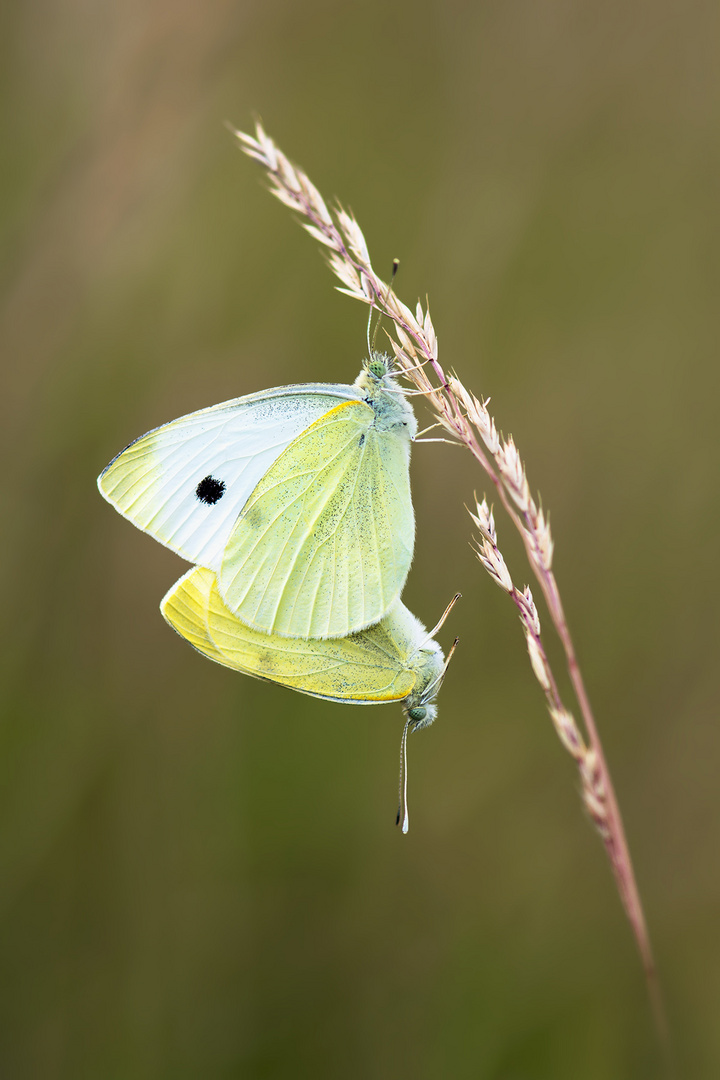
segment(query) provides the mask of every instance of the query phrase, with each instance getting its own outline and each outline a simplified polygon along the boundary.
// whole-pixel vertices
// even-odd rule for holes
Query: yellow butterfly
[[[452,601],[436,628],[430,634],[399,600],[379,623],[342,639],[293,639],[257,631],[236,618],[223,602],[214,572],[197,566],[186,573],[168,592],[161,603],[161,612],[170,625],[202,654],[231,669],[330,701],[363,705],[400,701],[406,718],[401,743],[400,802],[396,821],[408,832],[407,789],[407,733],[431,725],[437,716],[436,697],[457,641],[453,645],[446,661],[434,635],[456,600]]]
[[[353,385],[309,384],[282,387],[229,401],[177,419],[142,436],[114,458],[97,480],[101,493],[124,517],[188,560],[214,571],[226,606],[244,622],[263,632],[297,638],[342,638],[379,621],[398,599],[410,568],[414,544],[414,521],[409,482],[410,443],[418,430],[414,414],[395,378],[393,360],[373,352]]]
[[[327,700],[363,705],[400,701],[413,730],[431,725],[437,714],[435,700],[446,665],[441,648],[411,612],[398,600],[386,617],[369,628],[340,639],[293,639],[257,631],[234,616],[220,596],[214,572],[195,566],[172,587],[161,602],[161,612],[170,625],[198,651],[228,668]]]

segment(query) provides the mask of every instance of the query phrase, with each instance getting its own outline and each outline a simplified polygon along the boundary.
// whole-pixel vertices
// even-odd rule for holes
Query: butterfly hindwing
[[[417,682],[416,672],[408,667],[405,646],[405,622],[413,618],[399,601],[386,620],[350,637],[339,639],[313,640],[295,639],[265,634],[245,625],[228,610],[219,594],[214,573],[203,568],[193,568],[168,592],[160,607],[167,621],[200,652],[234,670],[329,700],[359,704],[367,704],[406,699]]]
[[[409,439],[403,431],[378,428],[375,411],[362,401],[347,401],[335,407],[302,432],[275,461],[250,495],[229,537],[220,568],[219,588],[226,605],[244,622],[267,633],[306,638],[344,637],[380,620],[400,594],[411,563],[414,540],[414,521],[409,482]]]

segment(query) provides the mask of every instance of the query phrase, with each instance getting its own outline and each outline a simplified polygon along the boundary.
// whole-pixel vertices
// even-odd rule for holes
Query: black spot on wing
[[[214,505],[220,500],[225,492],[226,486],[224,482],[209,475],[200,480],[196,488],[195,493],[199,501],[208,505]]]

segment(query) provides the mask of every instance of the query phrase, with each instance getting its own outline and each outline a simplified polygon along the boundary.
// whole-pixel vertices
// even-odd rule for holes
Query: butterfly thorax
[[[398,434],[406,434],[408,439],[413,439],[417,431],[417,422],[411,406],[393,375],[393,360],[388,356],[374,352],[370,360],[364,362],[363,369],[354,384],[375,413],[375,427],[381,431],[397,430]]]

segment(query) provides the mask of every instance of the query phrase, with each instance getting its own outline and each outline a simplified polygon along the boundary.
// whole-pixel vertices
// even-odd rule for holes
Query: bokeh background
[[[430,625],[457,588],[464,594],[441,638],[461,637],[434,727],[410,740],[411,833],[394,829],[401,710],[330,705],[226,672],[194,653],[162,623],[157,603],[184,568],[179,559],[125,523],[96,493],[95,475],[125,443],[159,422],[230,397],[293,381],[353,381],[365,349],[366,310],[336,292],[314,244],[264,190],[260,170],[239,152],[223,122],[249,128],[255,115],[324,192],[356,211],[381,274],[400,256],[399,294],[410,302],[428,293],[445,364],[491,401],[500,428],[514,435],[553,521],[559,579],[621,802],[664,987],[679,1078],[720,1075],[720,848],[718,684],[718,379],[720,8],[703,0],[361,3],[206,0],[14,0],[0,14],[0,154],[2,330],[2,723],[0,738],[0,1076],[14,1078],[457,1078],[639,1080],[664,1075],[638,960],[601,847],[580,807],[574,768],[556,740],[531,673],[515,611],[474,560],[465,505],[485,482],[468,455],[448,445],[417,446],[412,464],[419,542],[404,599]],[[500,541],[521,584],[529,571],[501,514]]]

